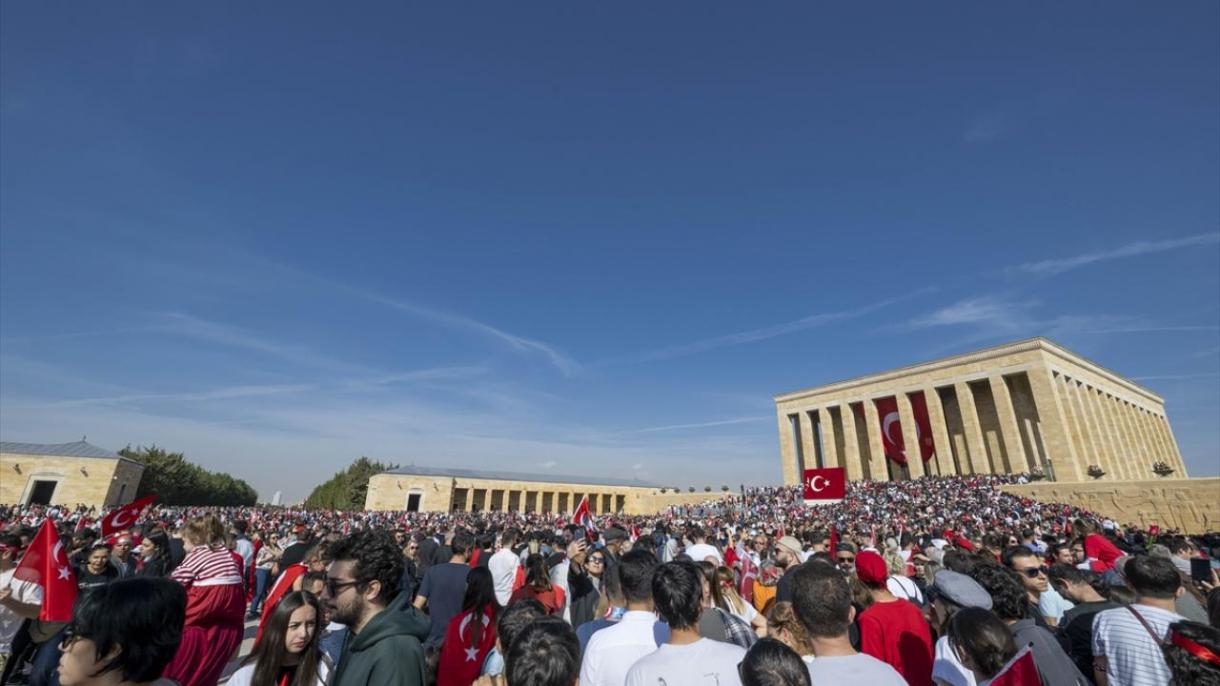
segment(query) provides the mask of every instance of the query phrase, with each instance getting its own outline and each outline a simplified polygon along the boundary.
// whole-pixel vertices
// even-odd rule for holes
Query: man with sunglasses
[[[330,682],[331,686],[421,686],[426,682],[422,641],[429,634],[429,622],[418,610],[408,605],[406,596],[398,591],[403,569],[403,554],[390,535],[381,531],[360,531],[337,541],[330,548],[333,560],[328,567],[322,599],[334,622],[347,626],[350,634],[344,645],[340,659]]]
[[[1055,626],[1066,611],[1072,608],[1073,604],[1062,597],[1050,586],[1047,574],[1048,570],[1041,556],[1024,545],[1007,547],[1002,554],[1002,560],[1005,566],[1017,573],[1020,578],[1030,604],[1030,615],[1037,623],[1049,626]]]

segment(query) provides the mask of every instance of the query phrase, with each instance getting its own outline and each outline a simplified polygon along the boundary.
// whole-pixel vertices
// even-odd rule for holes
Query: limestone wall
[[[117,504],[120,492],[124,503],[132,500],[143,472],[140,465],[116,459],[30,455],[4,453],[0,455],[0,502],[11,504],[26,502],[35,481],[53,481],[57,483],[52,498],[52,504],[72,506],[81,503],[99,508]]]
[[[1003,486],[1004,490],[1045,502],[1060,502],[1085,508],[1110,518],[1121,524],[1134,523],[1145,527],[1154,524],[1164,528],[1174,528],[1194,534],[1220,530],[1220,478],[1163,479],[1120,482],[1039,482],[1022,485]]]

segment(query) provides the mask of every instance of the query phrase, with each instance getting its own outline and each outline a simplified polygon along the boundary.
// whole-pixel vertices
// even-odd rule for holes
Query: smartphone
[[[1197,558],[1190,558],[1192,580],[1196,582],[1207,582],[1211,581],[1211,560],[1208,558]]]
[[[575,527],[573,530],[573,541],[580,541],[587,540],[587,532],[585,527]]]

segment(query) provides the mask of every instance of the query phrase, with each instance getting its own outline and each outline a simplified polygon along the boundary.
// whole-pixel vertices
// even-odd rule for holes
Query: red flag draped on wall
[[[105,537],[131,527],[145,507],[149,506],[159,497],[154,494],[134,501],[109,513],[101,519],[101,535]]]
[[[926,399],[923,393],[917,393],[909,396],[916,426],[921,458],[925,464],[935,456],[935,448],[932,429]]]
[[[882,442],[885,455],[894,462],[901,465],[907,465],[907,452],[896,397],[880,398],[875,401],[879,419]],[[923,393],[909,396],[914,419],[921,460],[926,463],[935,455],[931,425],[926,402]]]
[[[47,518],[33,540],[13,573],[13,577],[41,586],[43,590],[43,601],[39,616],[40,621],[70,622],[77,591],[76,580],[65,549],[51,520]]]

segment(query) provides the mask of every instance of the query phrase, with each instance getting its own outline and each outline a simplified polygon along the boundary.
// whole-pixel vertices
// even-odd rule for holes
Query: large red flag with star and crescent
[[[77,583],[65,549],[51,520],[46,519],[13,572],[13,577],[43,587],[43,600],[39,615],[41,621],[65,622],[72,620],[72,611],[77,592]]]
[[[879,398],[875,403],[879,420],[883,447],[886,457],[898,464],[907,465],[907,454],[896,397]],[[934,455],[934,444],[926,400],[922,393],[909,396],[914,419],[921,460],[927,463]]]
[[[101,519],[101,535],[105,537],[129,528],[134,524],[143,510],[157,499],[158,495],[152,494],[136,500],[126,505],[120,507],[109,513]]]
[[[807,505],[833,504],[841,501],[846,496],[846,470],[842,467],[832,467],[834,468],[810,469],[804,470],[803,477],[803,499]]]

